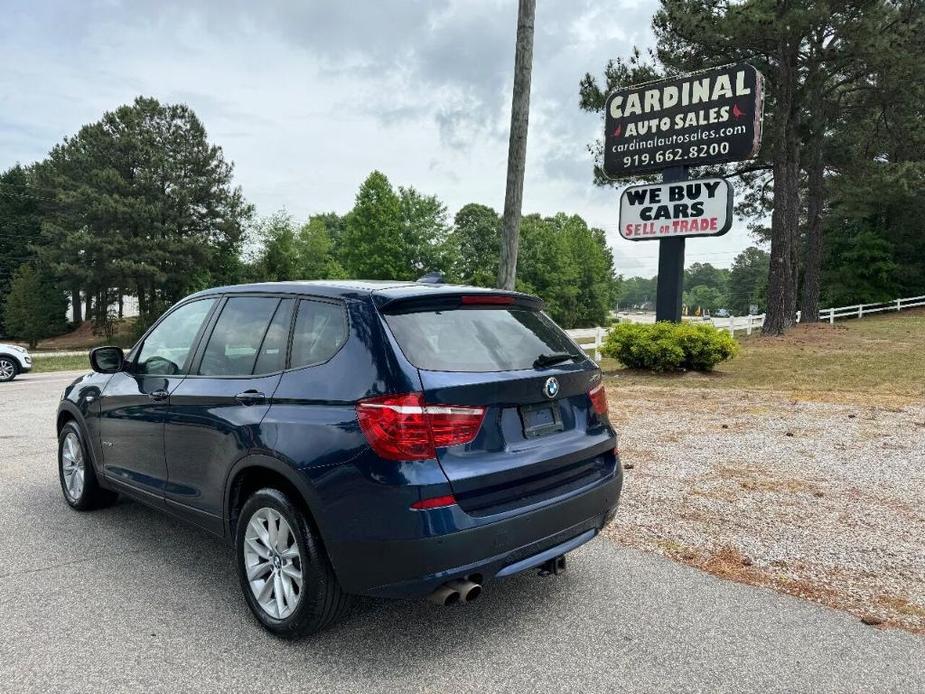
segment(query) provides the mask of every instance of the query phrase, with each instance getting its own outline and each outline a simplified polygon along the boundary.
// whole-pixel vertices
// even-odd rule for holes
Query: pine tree
[[[56,285],[46,269],[39,268],[30,263],[25,263],[14,273],[4,307],[4,313],[8,331],[15,336],[28,341],[30,347],[34,347],[40,339],[59,334],[66,328],[65,313],[67,306],[66,295]]]
[[[233,166],[225,160],[221,148],[209,144],[203,124],[188,106],[161,104],[155,99],[140,97],[131,104],[106,113],[100,121],[85,126],[75,135],[53,149],[48,159],[36,168],[42,189],[56,191],[45,212],[43,226],[45,244],[41,258],[70,286],[82,286],[89,296],[99,296],[97,313],[103,314],[112,289],[137,294],[143,322],[157,315],[162,308],[196,289],[234,279],[241,269],[238,260],[244,224],[253,212],[232,180]]]
[[[341,262],[350,277],[366,279],[416,279],[415,271],[410,261],[402,231],[402,218],[400,198],[393,189],[387,177],[379,171],[373,171],[362,184],[356,196],[354,207],[348,215],[341,243]]]
[[[38,196],[31,186],[27,170],[17,164],[0,175],[0,304],[9,292],[14,273],[25,263],[33,259],[35,254],[35,246],[39,240],[41,225]],[[4,335],[5,327],[2,309],[0,312],[0,335]]]

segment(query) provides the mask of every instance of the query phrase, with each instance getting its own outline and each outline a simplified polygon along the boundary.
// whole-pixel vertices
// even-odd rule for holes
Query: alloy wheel
[[[0,381],[6,381],[11,379],[15,376],[16,368],[11,360],[4,358],[0,360]]]
[[[85,462],[82,447],[76,433],[70,431],[66,436],[61,450],[62,462],[62,470],[66,492],[72,501],[79,502],[83,493],[85,474]]]
[[[245,567],[250,588],[260,608],[273,618],[284,619],[293,613],[298,605],[303,586],[302,561],[297,541],[288,522],[276,509],[264,507],[257,510],[250,518],[245,535],[243,550]]]

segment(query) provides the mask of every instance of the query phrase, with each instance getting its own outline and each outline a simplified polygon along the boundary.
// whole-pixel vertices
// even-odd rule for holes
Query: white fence
[[[893,300],[884,302],[825,309],[820,310],[820,319],[827,320],[832,324],[836,318],[862,318],[864,315],[888,311],[898,311],[915,307],[925,306],[925,296],[918,296]]]
[[[917,296],[883,302],[821,309],[819,314],[820,320],[825,320],[833,324],[835,319],[850,318],[862,318],[867,315],[891,311],[899,311],[912,308],[925,306],[925,296]],[[722,318],[714,317],[709,319],[715,327],[726,330],[731,334],[744,330],[748,336],[755,330],[763,326],[765,314]],[[595,361],[600,361],[601,357],[600,349],[607,331],[607,328],[598,327],[565,331],[588,353],[593,354]],[[620,313],[619,320],[629,322],[652,323],[654,319],[654,314],[635,314]],[[799,311],[797,315],[798,323],[801,317]],[[693,321],[700,319],[684,317]]]
[[[745,330],[747,335],[751,335],[752,331],[761,328],[763,324],[765,316],[763,313],[757,315],[753,315],[722,318],[711,318],[710,320],[715,327],[727,330],[734,335],[735,331],[740,330]]]
[[[918,296],[892,300],[884,302],[820,309],[819,318],[834,325],[835,319],[850,318],[862,318],[866,315],[884,312],[896,312],[906,309],[925,306],[925,296]],[[739,330],[746,330],[746,334],[751,334],[752,330],[761,327],[764,321],[764,314],[760,315],[710,319],[716,327],[726,329],[732,334]],[[797,323],[801,318],[801,313],[797,312]]]
[[[566,330],[567,334],[587,353],[592,355],[596,362],[600,362],[601,356],[600,348],[608,329],[601,327]]]

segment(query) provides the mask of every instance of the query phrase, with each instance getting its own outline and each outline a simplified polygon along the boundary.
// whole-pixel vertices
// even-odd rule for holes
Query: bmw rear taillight
[[[446,447],[470,443],[479,432],[486,408],[449,405],[425,405],[422,392],[400,395],[391,395],[362,400],[356,405],[357,416],[360,426],[370,445],[378,455],[389,460],[403,461],[436,458],[436,447]]]
[[[605,389],[603,383],[600,383],[591,389],[588,393],[591,403],[593,411],[600,417],[606,417],[608,413],[608,404]]]

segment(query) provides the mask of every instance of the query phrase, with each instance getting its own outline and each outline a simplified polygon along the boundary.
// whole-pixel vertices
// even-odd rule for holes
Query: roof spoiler
[[[545,307],[543,301],[537,297],[515,292],[480,290],[461,290],[457,292],[444,292],[392,299],[378,306],[381,312],[390,314],[442,310],[489,308],[503,309],[513,307],[525,308],[531,310],[541,310]]]

